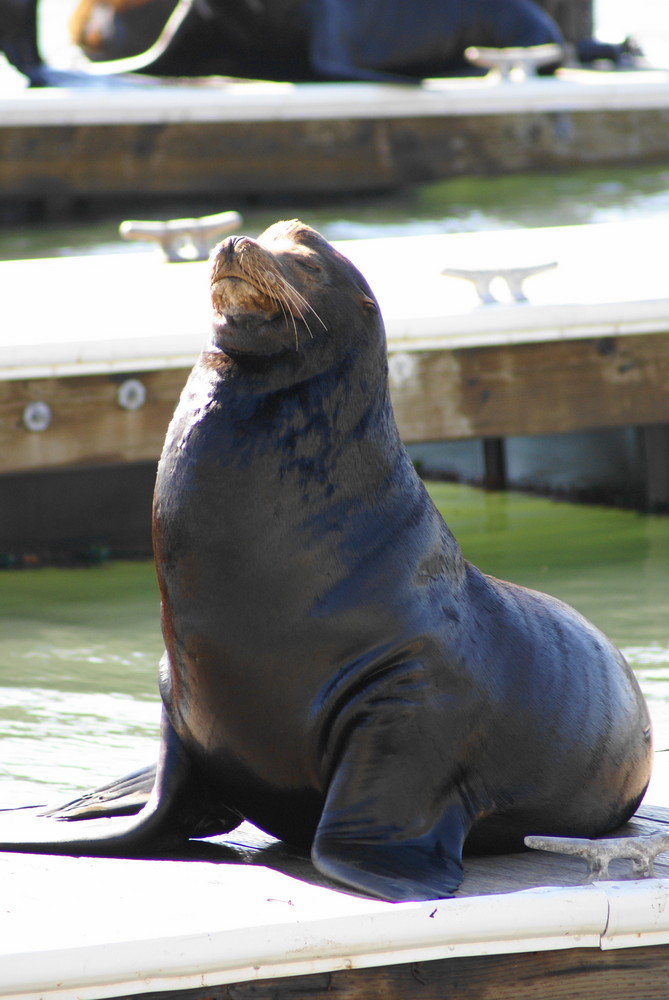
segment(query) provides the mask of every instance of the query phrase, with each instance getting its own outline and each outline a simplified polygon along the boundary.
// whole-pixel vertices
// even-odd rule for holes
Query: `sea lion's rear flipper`
[[[74,820],[135,814],[147,804],[154,786],[156,777],[156,764],[144,768],[85,793],[74,799],[55,807],[45,809],[43,815],[59,819]]]
[[[451,768],[421,724],[419,712],[403,713],[397,700],[375,716],[362,717],[355,731],[347,739],[347,745],[334,771],[312,849],[312,859],[317,868],[330,877],[364,893],[392,901],[434,899],[451,895],[463,879],[462,845],[473,820],[455,783],[447,779]]]
[[[190,837],[208,836],[234,829],[242,820],[230,810],[217,808],[215,814],[208,808],[195,770],[167,717],[163,711],[159,761],[155,768],[147,768],[105,787],[111,789],[109,807],[94,810],[85,815],[87,795],[71,805],[72,812],[43,809],[17,809],[0,811],[0,851],[118,856],[154,853],[177,847]],[[122,789],[124,784],[129,795],[124,807]],[[91,800],[102,790],[90,793]]]

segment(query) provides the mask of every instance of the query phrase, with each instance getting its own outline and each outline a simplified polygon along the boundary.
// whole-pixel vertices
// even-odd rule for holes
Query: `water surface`
[[[669,219],[669,167],[616,165],[557,174],[534,173],[496,177],[467,177],[450,179],[384,196],[336,201],[326,205],[296,200],[274,206],[254,206],[213,201],[194,203],[175,199],[163,204],[151,203],[142,207],[110,206],[93,218],[62,224],[29,224],[0,228],[0,260],[110,253],[147,253],[154,245],[123,241],[118,234],[119,223],[129,216],[153,219],[199,215],[232,209],[240,211],[243,217],[242,231],[255,236],[278,219],[298,216],[332,240],[466,232],[624,221],[644,218]]]

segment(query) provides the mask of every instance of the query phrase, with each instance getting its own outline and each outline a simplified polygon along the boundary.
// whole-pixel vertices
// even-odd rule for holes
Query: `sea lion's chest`
[[[170,427],[158,474],[155,498],[155,555],[163,598],[165,638],[171,673],[167,707],[178,735],[204,749],[209,758],[230,754],[243,758],[251,771],[287,784],[318,766],[320,734],[348,699],[348,686],[361,691],[370,677],[421,644],[459,584],[461,556],[413,470],[384,411],[358,416],[339,379],[332,388],[314,383],[271,395],[237,395],[200,368],[192,377]],[[444,630],[454,627],[446,615]]]

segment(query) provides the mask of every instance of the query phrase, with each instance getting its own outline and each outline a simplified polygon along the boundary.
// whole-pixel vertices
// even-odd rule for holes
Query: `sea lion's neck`
[[[383,431],[383,446],[386,450],[390,439],[398,437],[389,395],[385,359],[375,365],[374,378],[366,377],[367,366],[360,363],[360,358],[346,353],[314,371],[314,366],[298,356],[279,359],[249,358],[237,359],[205,352],[193,376],[196,393],[190,405],[196,420],[201,415],[203,398],[210,401],[209,411],[217,434],[240,436],[237,446],[245,450],[252,444],[263,451],[269,445],[277,455],[283,450],[287,458],[303,455],[325,458],[334,451],[340,453],[358,442],[369,449],[374,447],[379,431]],[[253,426],[252,443],[249,438],[249,426]],[[367,435],[371,425],[375,433]]]
[[[344,358],[327,369],[287,384],[284,371],[274,380],[272,367],[253,360],[246,364],[220,359],[214,365],[210,355],[205,353],[191,375],[171,423],[159,467],[155,500],[160,516],[198,504],[212,517],[224,509],[226,521],[249,519],[249,497],[257,518],[265,507],[267,512],[286,506],[297,519],[300,506],[314,511],[349,496],[366,497],[391,476],[401,450],[384,372],[373,382],[366,380],[352,360]]]

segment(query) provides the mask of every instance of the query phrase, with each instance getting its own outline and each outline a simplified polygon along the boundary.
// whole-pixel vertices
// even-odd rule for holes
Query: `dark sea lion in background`
[[[40,5],[38,0],[0,0],[0,53],[4,54],[10,64],[24,75],[31,87],[81,87],[91,89],[109,89],[113,87],[125,87],[132,84],[128,79],[110,74],[103,77],[97,77],[87,72],[54,68],[45,63],[39,46],[38,14]],[[117,0],[123,3],[128,0]]]
[[[430,499],[401,443],[389,399],[384,328],[376,300],[361,274],[314,230],[295,221],[274,225],[257,240],[232,236],[217,246],[212,263],[213,336],[191,374],[167,433],[155,490],[154,537],[166,651],[161,667],[163,734],[156,784],[149,802],[132,819],[64,821],[34,818],[35,840],[1,836],[4,849],[121,854],[233,828],[244,818],[283,841],[310,847],[316,868],[349,888],[392,901],[450,895],[462,880],[462,847],[486,853],[519,849],[527,833],[594,837],[618,827],[636,810],[650,777],[650,720],[635,678],[619,652],[579,614],[554,598],[488,577],[468,563]],[[76,817],[138,808],[154,775],[144,772],[53,815]]]
[[[357,80],[414,82],[422,78],[481,72],[464,59],[466,47],[520,47],[563,43],[562,33],[550,16],[531,0],[377,0],[187,0],[80,0],[69,23],[73,41],[99,67],[93,72],[56,69],[45,64],[39,51],[37,24],[38,0],[0,0],[0,50],[36,86],[119,87],[128,72],[165,76],[228,76],[282,81]]]
[[[114,0],[112,17],[108,0],[81,0],[72,20],[72,39],[95,61],[137,54],[138,47],[132,21],[154,16],[157,46],[148,54],[142,71],[156,75],[226,75],[276,80],[409,80],[467,72],[477,72],[464,58],[467,46],[519,47],[563,42],[562,33],[552,18],[532,0],[396,0],[273,0],[259,5],[255,0],[183,0],[167,21],[162,6],[171,0]],[[106,32],[99,31],[103,7],[106,14]]]
[[[463,55],[468,47],[518,48],[553,44],[561,46],[565,39],[554,20],[532,0],[412,0],[411,4],[404,0],[310,0],[310,61],[319,76],[329,79],[345,79],[400,81],[480,72]]]
[[[0,52],[4,53],[8,61],[28,76],[38,72],[42,62],[37,43],[37,0],[0,0]]]

